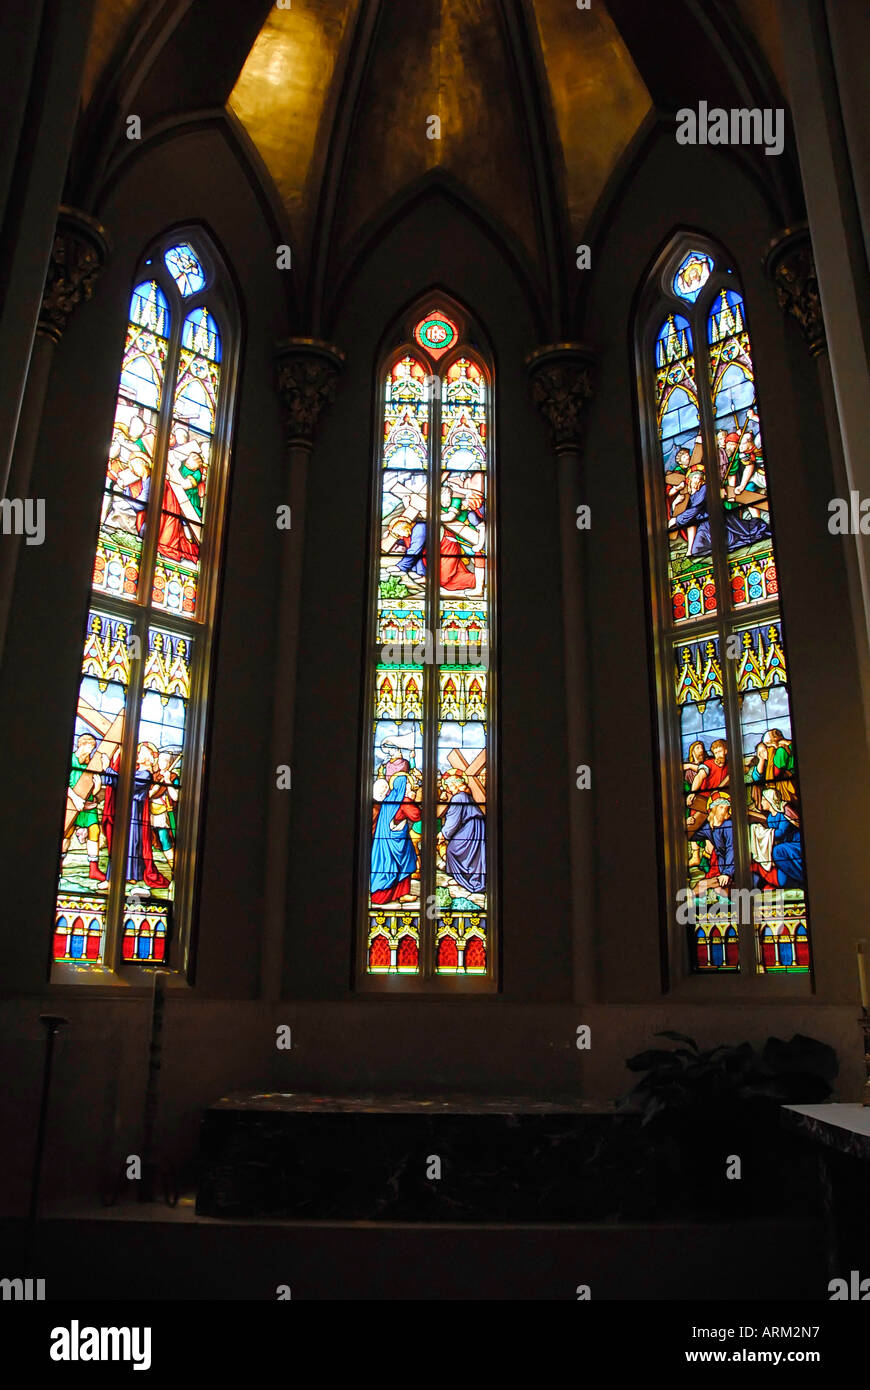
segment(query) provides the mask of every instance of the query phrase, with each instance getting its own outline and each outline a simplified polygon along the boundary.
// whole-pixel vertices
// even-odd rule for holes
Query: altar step
[[[129,1205],[52,1216],[40,1223],[36,1269],[45,1280],[47,1301],[135,1301],[140,1307],[156,1300],[277,1300],[279,1288],[288,1289],[293,1300],[438,1301],[576,1301],[578,1285],[588,1284],[592,1300],[778,1301],[787,1296],[791,1303],[827,1298],[827,1274],[819,1226],[796,1222],[677,1223],[606,1225],[402,1224],[388,1223],[222,1221],[195,1216],[192,1198],[175,1209]],[[26,1225],[23,1221],[0,1223],[0,1239],[9,1271],[25,1268]]]

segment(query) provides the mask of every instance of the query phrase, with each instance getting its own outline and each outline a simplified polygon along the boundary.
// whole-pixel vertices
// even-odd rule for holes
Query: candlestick
[[[42,1091],[32,1173],[25,1273],[30,1274],[35,1270],[37,1222],[49,1099],[51,1085],[54,1043],[59,1028],[68,1023],[67,1019],[58,1015],[42,1014],[40,1020],[46,1030],[46,1050],[44,1063]]]
[[[862,1106],[870,1107],[870,1013],[865,1006],[862,1010],[862,1015],[858,1021],[862,1029],[864,1046],[863,1045],[865,1072],[865,1080],[863,1088],[861,1102]]]
[[[164,1202],[172,1208],[177,1204],[178,1194],[175,1174],[172,1167],[155,1149],[154,1136],[161,1065],[163,1022],[165,999],[165,979],[170,975],[168,971],[158,969],[153,971],[148,1051],[148,1069],[143,1111],[141,1155],[141,1173],[138,1189],[138,1200],[144,1204],[154,1201],[158,1180],[162,1181]],[[115,1205],[122,1191],[129,1189],[127,1160],[120,1164],[114,1188],[103,1199],[105,1205]]]

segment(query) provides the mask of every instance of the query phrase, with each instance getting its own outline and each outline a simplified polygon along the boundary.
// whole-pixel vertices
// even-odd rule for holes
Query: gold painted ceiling
[[[737,6],[743,20],[753,34],[773,72],[783,93],[787,95],[788,89],[779,9],[776,0],[737,0]]]
[[[323,167],[329,139],[329,119],[334,112],[336,76],[343,45],[358,8],[358,0],[294,0],[290,10],[273,7],[248,56],[227,104],[246,130],[270,174],[295,232],[304,232],[316,206],[317,186]]]
[[[572,228],[580,235],[617,161],[652,107],[651,99],[618,32],[601,3],[585,12],[560,0],[537,0],[534,8],[564,160],[566,193]]]
[[[94,11],[83,77],[82,100],[85,107],[91,99],[98,81],[115,55],[137,11],[141,8],[142,0],[97,0]]]
[[[335,232],[345,242],[389,199],[431,169],[443,168],[500,218],[527,250],[534,252],[537,234],[534,184],[529,169],[528,131],[518,95],[515,65],[498,0],[382,0],[366,72],[358,94]],[[265,7],[265,21],[247,55],[239,54],[227,107],[249,136],[273,182],[299,250],[310,243],[339,94],[345,76],[361,0],[293,0],[288,8]],[[651,106],[649,95],[601,0],[586,12],[563,0],[528,0],[524,13],[538,68],[550,86],[544,97],[559,147],[551,152],[573,230],[581,232],[614,165]],[[142,0],[97,0],[84,81],[85,104],[111,67],[124,41],[154,11]],[[204,0],[178,1],[179,24]],[[432,116],[440,119],[440,138],[430,138]]]
[[[567,0],[396,0],[292,0],[286,9],[262,0],[245,0],[247,19],[221,69],[229,78],[211,97],[240,123],[270,176],[296,246],[305,257],[311,248],[340,96],[357,57],[359,13],[378,13],[365,69],[355,94],[332,235],[346,245],[389,201],[430,170],[443,169],[495,215],[533,256],[541,247],[539,193],[532,167],[529,108],[523,104],[520,59],[529,60],[550,140],[546,156],[570,231],[580,240],[616,164],[651,109],[651,96],[603,0],[583,11]],[[86,103],[117,65],[125,45],[156,12],[150,0],[97,0],[82,92]],[[236,0],[178,0],[163,29],[167,43],[183,32],[227,33],[229,25],[214,14]],[[774,70],[782,77],[780,36],[774,0],[737,0],[738,8]],[[184,105],[184,94],[171,87],[171,113]],[[507,13],[520,20],[510,35]],[[441,123],[435,139],[432,117]],[[258,12],[265,17],[257,34]]]
[[[388,0],[383,4],[365,80],[360,91],[336,230],[339,242],[346,243],[391,197],[431,169],[442,168],[461,182],[477,200],[495,212],[530,252],[536,249],[535,195],[529,172],[527,142],[507,38],[495,0],[415,0],[412,6]],[[351,31],[358,0],[294,0],[290,10],[272,10],[228,100],[271,173],[296,234],[306,241],[314,201],[312,171],[319,171],[329,133],[326,119],[335,103],[330,84],[342,70],[342,47]],[[542,52],[561,149],[556,152],[573,230],[581,232],[615,163],[650,109],[650,97],[602,4],[582,12],[560,0],[536,0],[531,31]]]
[[[492,0],[416,0],[412,23],[404,6],[385,7],[360,101],[337,228],[337,243],[343,245],[396,193],[435,167],[449,172],[482,204],[493,210],[532,254],[535,248],[535,211],[522,118],[510,72],[510,56]]]

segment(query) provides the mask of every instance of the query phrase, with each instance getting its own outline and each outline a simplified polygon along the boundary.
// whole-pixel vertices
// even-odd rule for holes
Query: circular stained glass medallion
[[[455,324],[442,313],[432,312],[418,323],[414,331],[414,337],[417,343],[436,359],[456,343],[458,336],[458,330]]]
[[[702,252],[690,251],[679,265],[673,278],[672,287],[675,293],[684,299],[694,303],[714,268],[714,262],[710,256]]]
[[[204,270],[193,249],[188,243],[180,243],[165,251],[164,261],[184,298],[197,292],[206,284]]]

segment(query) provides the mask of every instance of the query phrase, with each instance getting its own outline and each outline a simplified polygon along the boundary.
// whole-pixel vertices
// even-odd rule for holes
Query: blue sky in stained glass
[[[182,346],[199,353],[216,363],[221,360],[221,344],[220,335],[216,322],[203,306],[192,311],[185,320],[182,330]]]
[[[669,315],[664,322],[657,336],[656,343],[656,366],[662,366],[669,362],[681,359],[692,353],[693,345],[691,328],[687,320],[679,314]]]
[[[205,286],[205,273],[190,244],[181,243],[166,251],[164,258],[166,266],[176,283],[182,295],[186,297],[199,291]]]
[[[734,334],[739,334],[745,327],[745,310],[743,298],[737,291],[726,289],[719,293],[710,309],[708,317],[708,341],[712,344]]]
[[[170,317],[168,303],[163,293],[155,281],[141,283],[135,288],[131,297],[130,320],[141,326],[151,328],[156,335],[164,337],[168,336]]]

